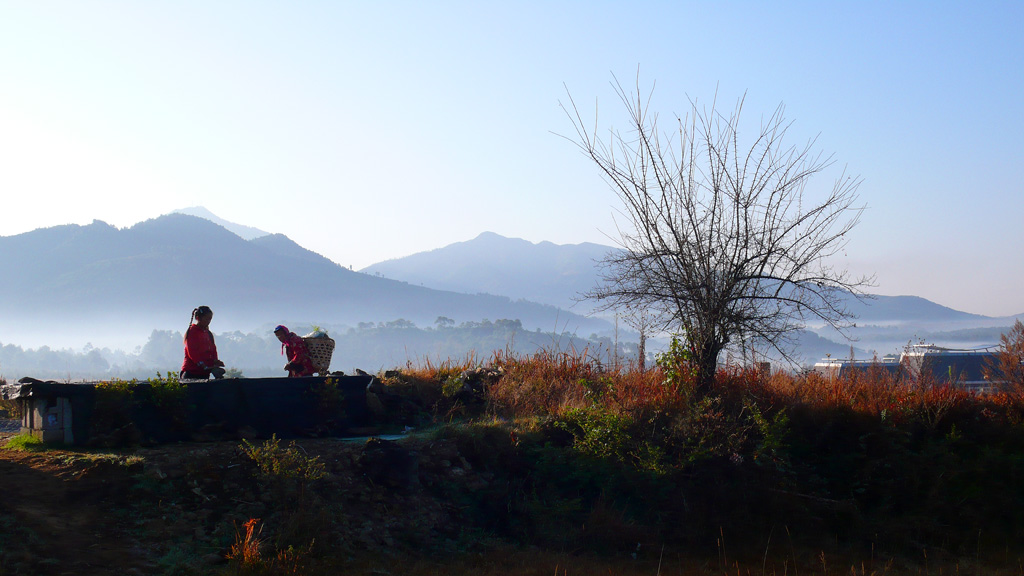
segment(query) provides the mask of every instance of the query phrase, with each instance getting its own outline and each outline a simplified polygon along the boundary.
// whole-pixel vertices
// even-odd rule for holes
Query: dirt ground
[[[587,555],[498,540],[493,534],[502,532],[501,517],[508,502],[506,482],[472,464],[453,441],[414,433],[395,443],[327,438],[281,441],[306,460],[322,464],[324,475],[308,485],[296,482],[294,473],[303,463],[291,463],[270,479],[242,449],[242,441],[184,442],[125,450],[48,450],[30,453],[3,448],[8,439],[19,434],[19,423],[0,419],[0,575],[188,576],[241,574],[227,558],[249,520],[257,519],[259,548],[267,560],[283,552],[308,558],[310,569],[260,572],[264,574],[455,575],[636,574],[689,575],[733,573],[789,574],[797,562],[765,563],[759,558],[741,567],[721,549],[712,549],[700,558],[653,544],[621,552]],[[957,573],[971,562],[951,561],[949,571],[890,561],[875,570],[833,560],[826,570],[824,551],[820,562],[801,563],[799,574],[902,574]],[[374,453],[370,447],[382,444],[389,449]]]
[[[40,453],[0,450],[0,534],[4,535],[0,548],[0,574],[36,573],[43,574],[144,574],[154,567],[140,541],[134,538],[122,519],[108,512],[117,499],[122,497],[129,476],[104,473],[105,465],[94,464],[71,453],[59,451]],[[9,430],[0,434],[0,444],[15,433]]]
[[[493,549],[465,516],[474,492],[485,491],[494,478],[473,468],[451,443],[425,438],[402,443],[397,467],[394,460],[375,469],[367,457],[369,443],[326,438],[295,441],[300,454],[323,464],[327,475],[316,482],[316,492],[299,484],[268,482],[238,441],[176,443],[125,451],[61,450],[26,452],[2,448],[19,430],[9,420],[0,424],[0,574],[65,575],[219,574],[235,572],[226,558],[248,519],[259,518],[261,547],[269,557],[287,547],[321,559],[318,573],[391,574],[397,562],[417,564],[417,574],[449,573],[441,566],[455,558],[475,558]],[[396,475],[404,455],[414,454],[414,467]],[[323,571],[324,562],[343,571]],[[477,566],[470,573],[487,574]]]

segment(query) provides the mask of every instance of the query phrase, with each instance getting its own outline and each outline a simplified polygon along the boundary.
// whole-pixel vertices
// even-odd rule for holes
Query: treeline
[[[48,346],[42,346],[36,349],[26,349],[14,344],[0,345],[0,381],[5,380],[12,382],[23,376],[31,376],[44,379],[63,380],[76,380],[103,375],[108,378],[125,376],[127,370],[137,362],[137,355],[119,350],[112,350],[108,348],[96,348],[89,344],[79,351],[68,348],[60,349],[53,349]]]
[[[384,369],[456,359],[463,360],[471,356],[484,363],[498,350],[530,355],[539,350],[587,351],[593,358],[605,363],[626,362],[636,358],[638,345],[594,334],[586,338],[566,332],[560,333],[525,330],[519,320],[500,319],[458,323],[440,316],[431,327],[420,327],[405,319],[374,323],[366,322],[353,326],[322,326],[336,342],[331,369],[350,373],[358,368],[372,373]],[[13,381],[24,376],[62,381],[95,380],[114,378],[147,378],[159,373],[176,373],[180,368],[183,355],[182,332],[167,330],[153,330],[145,344],[131,353],[88,345],[82,350],[41,348],[28,350],[12,344],[0,347],[0,377]],[[282,356],[280,343],[268,329],[266,333],[233,331],[215,334],[219,355],[229,368],[250,377],[283,376],[285,360]],[[302,336],[315,328],[309,325],[296,325],[289,328]]]

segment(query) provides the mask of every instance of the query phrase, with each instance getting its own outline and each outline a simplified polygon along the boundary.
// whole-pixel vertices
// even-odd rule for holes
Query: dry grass
[[[431,403],[441,397],[441,387],[465,372],[481,365],[500,370],[502,377],[487,389],[487,415],[515,421],[526,421],[559,416],[569,410],[597,406],[606,411],[641,421],[662,414],[679,413],[695,402],[690,393],[693,383],[686,374],[674,376],[675,382],[658,366],[642,371],[631,365],[609,366],[588,349],[565,351],[546,350],[524,356],[500,351],[483,363],[473,356],[436,363],[428,362],[402,371],[402,385],[415,387],[414,393]],[[964,419],[982,420],[1012,425],[1024,423],[1024,395],[1017,389],[980,396],[959,387],[927,380],[897,379],[891,374],[879,369],[832,378],[815,373],[795,374],[780,372],[765,374],[750,369],[724,369],[719,371],[713,395],[721,399],[726,406],[740,406],[751,403],[766,412],[799,409],[822,410],[841,409],[899,426],[917,421],[931,430]]]
[[[449,358],[442,361],[435,362],[426,357],[421,364],[410,363],[402,372],[403,376],[426,381],[442,382],[448,379],[459,375],[469,369],[476,367],[479,363],[475,355],[471,353],[464,358],[458,359]]]
[[[693,383],[686,374],[674,376],[675,382],[658,366],[642,371],[628,365],[610,367],[588,349],[562,351],[544,350],[525,357],[499,351],[484,364],[472,356],[402,370],[404,385],[413,384],[419,397],[440,396],[441,385],[482,364],[501,371],[502,377],[487,389],[487,416],[526,421],[563,415],[568,410],[593,407],[641,421],[659,414],[679,413],[695,402],[690,393]],[[980,421],[1011,426],[1024,423],[1024,393],[1017,388],[981,396],[957,386],[925,379],[899,379],[880,369],[833,378],[814,373],[794,374],[779,371],[767,374],[747,369],[720,369],[712,395],[738,410],[751,403],[764,412],[800,409],[823,411],[840,409],[898,426],[919,423],[932,430],[967,421]]]
[[[631,367],[608,367],[588,349],[559,352],[541,351],[523,358],[501,353],[491,363],[504,371],[504,376],[489,392],[491,402],[503,415],[513,418],[560,414],[568,409],[584,407],[596,402],[604,403],[618,411],[631,412],[663,409],[678,403],[680,399],[671,386],[666,386],[661,370],[639,371]]]

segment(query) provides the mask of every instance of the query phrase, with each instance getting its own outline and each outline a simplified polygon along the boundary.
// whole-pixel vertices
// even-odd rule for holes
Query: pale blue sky
[[[849,245],[847,265],[855,272],[877,273],[877,293],[919,295],[962,310],[991,315],[1024,313],[1024,193],[1024,2],[873,2],[513,2],[29,2],[0,0],[0,235],[97,218],[122,227],[180,208],[201,204],[223,218],[287,235],[312,250],[355,268],[473,238],[483,230],[536,241],[610,243],[617,200],[576,148],[554,134],[572,131],[558,103],[566,100],[564,83],[589,114],[598,100],[602,125],[621,125],[622,115],[609,85],[613,73],[625,81],[656,82],[655,107],[665,118],[687,110],[687,98],[731,102],[747,91],[746,118],[753,123],[784,102],[796,145],[818,134],[818,146],[863,180],[860,200],[870,206]]]

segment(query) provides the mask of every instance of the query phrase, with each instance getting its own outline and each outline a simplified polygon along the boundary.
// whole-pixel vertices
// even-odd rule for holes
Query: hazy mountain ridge
[[[246,240],[253,240],[265,236],[270,235],[270,233],[257,228],[228,221],[217,216],[204,207],[200,206],[193,206],[172,211],[172,213],[190,215],[205,219],[221,226]]]
[[[462,322],[504,318],[521,320],[525,327],[587,332],[610,329],[606,322],[574,315],[551,306],[490,295],[468,295],[426,288],[354,272],[298,245],[283,235],[268,235],[248,241],[209,220],[182,214],[167,214],[121,230],[100,221],[85,226],[67,225],[0,238],[0,268],[16,280],[0,285],[1,340],[10,342],[33,330],[49,330],[54,339],[73,329],[95,330],[97,336],[87,341],[100,341],[99,332],[133,330],[144,335],[156,328],[182,329],[193,307],[204,303],[214,308],[216,330],[247,330],[266,323],[297,321],[339,324],[407,319],[424,327],[441,315]]]
[[[37,342],[58,347],[104,342],[100,335],[114,331],[131,334],[131,346],[139,345],[155,329],[182,330],[194,305],[207,304],[215,308],[215,331],[247,330],[280,322],[343,325],[406,319],[426,328],[442,315],[458,322],[507,319],[521,321],[528,331],[610,335],[612,324],[560,310],[554,303],[567,307],[599,282],[599,260],[616,248],[590,243],[563,245],[506,238],[488,231],[471,240],[385,262],[354,272],[276,233],[247,240],[207,218],[171,213],[121,230],[104,222],[51,227],[0,239],[0,266],[13,280],[0,286],[0,342],[27,344],[26,333],[46,332]],[[943,345],[996,344],[1000,332],[1012,325],[1014,317],[994,318],[958,311],[915,296],[878,296],[863,301],[847,297],[848,309],[857,316],[857,326],[848,331],[854,342],[830,329],[812,326],[800,339],[797,355],[810,363],[826,353],[846,356],[852,343],[858,357],[895,352],[910,341],[926,340]],[[77,330],[76,340],[60,340]],[[630,338],[620,322],[622,337]],[[590,308],[585,302],[573,309]]]
[[[507,238],[491,232],[484,232],[472,240],[454,243],[445,247],[371,265],[360,271],[428,287],[467,293],[486,293],[540,302],[567,309],[587,311],[592,307],[592,303],[578,301],[582,294],[594,288],[597,262],[615,248],[592,243],[560,245],[547,242],[533,243],[523,239]]]
[[[278,255],[314,263],[326,265],[340,266],[340,265],[317,253],[307,249],[299,245],[283,234],[269,234],[250,240],[253,244],[264,248]]]
[[[958,322],[991,320],[986,316],[959,311],[936,303],[921,297],[904,295],[896,296],[873,295],[875,296],[858,302],[855,298],[847,297],[848,305],[861,323],[879,322]]]
[[[471,240],[368,266],[364,271],[427,286],[465,292],[485,292],[554,303],[573,303],[573,298],[594,288],[600,280],[599,260],[617,248],[595,244],[556,245],[546,242],[536,244],[487,232]],[[847,355],[852,344],[860,358],[875,352],[882,354],[896,351],[909,342],[924,339],[942,345],[976,345],[979,338],[995,336],[1013,324],[1015,316],[996,318],[959,311],[917,296],[907,295],[894,296],[876,295],[861,300],[847,293],[843,299],[856,324],[845,335],[812,322],[800,340],[798,355],[811,363],[826,353]],[[585,302],[573,309],[590,309],[594,304]]]

